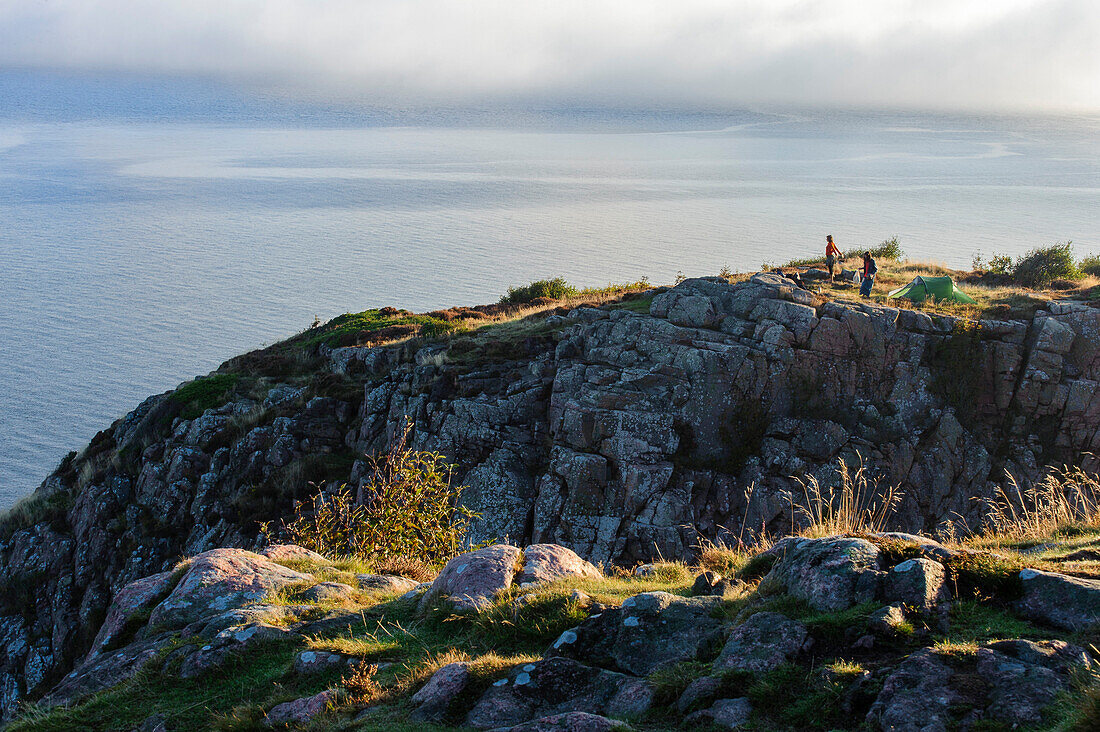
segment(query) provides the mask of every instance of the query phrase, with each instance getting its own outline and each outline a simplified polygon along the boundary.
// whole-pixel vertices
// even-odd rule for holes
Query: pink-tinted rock
[[[603,577],[596,567],[583,559],[570,549],[556,544],[538,544],[527,547],[523,553],[524,567],[516,582],[522,584],[544,582],[550,582],[559,578],[571,576],[595,578]]]
[[[221,666],[248,648],[274,641],[278,641],[288,636],[292,631],[265,623],[251,623],[251,624],[227,628],[221,631],[209,642],[187,656],[180,665],[179,674],[181,678],[195,678]]]
[[[258,554],[273,561],[293,561],[302,560],[319,563],[329,564],[329,560],[320,554],[302,547],[290,544],[282,545],[270,545],[258,551]]]
[[[954,673],[945,656],[926,648],[910,654],[903,663],[886,678],[882,689],[866,717],[867,724],[873,728],[901,732],[922,732],[926,730],[946,730],[953,723],[952,708],[964,702],[958,691],[951,685]]]
[[[62,679],[39,703],[44,709],[61,704],[68,704],[86,695],[111,687],[132,677],[148,663],[158,657],[163,647],[158,640],[132,643],[116,651],[107,651],[91,655],[79,666]]]
[[[360,589],[365,591],[395,593],[407,593],[421,584],[416,581],[402,576],[382,574],[359,574],[356,579]]]
[[[875,598],[885,573],[878,571],[879,549],[873,544],[863,539],[844,537],[828,537],[820,539],[799,538],[785,544],[783,553],[761,584],[773,589],[780,589],[822,611],[840,611]]]
[[[115,596],[105,619],[93,643],[91,654],[99,653],[114,644],[131,630],[131,620],[149,609],[170,591],[174,572],[168,571],[138,580],[123,587]]]
[[[330,689],[310,697],[306,697],[277,705],[267,712],[264,721],[264,726],[275,727],[306,723],[335,706],[340,692]]]
[[[259,601],[269,593],[293,584],[314,581],[311,576],[293,571],[256,554],[240,549],[223,548],[205,552],[194,558],[181,580],[169,596],[153,609],[150,619],[150,626],[166,628],[182,627],[205,616]]]
[[[419,602],[422,610],[441,598],[447,598],[459,611],[478,610],[489,606],[496,595],[510,586],[522,555],[520,549],[511,545],[498,544],[462,554],[450,560]]]
[[[306,590],[299,595],[302,600],[315,603],[338,602],[352,598],[357,594],[357,590],[349,585],[338,582],[322,582]]]
[[[425,685],[413,695],[412,701],[420,706],[410,714],[410,719],[416,721],[438,721],[442,719],[451,703],[467,686],[470,680],[469,665],[463,662],[456,662],[444,666],[437,670]]]
[[[629,726],[622,722],[614,720],[598,715],[585,712],[569,712],[540,718],[532,721],[510,727],[498,728],[490,732],[611,732],[615,730],[630,730]]]
[[[711,676],[703,676],[691,682],[681,694],[676,704],[677,710],[682,714],[687,714],[701,705],[709,704],[721,690],[722,681],[719,677]]]

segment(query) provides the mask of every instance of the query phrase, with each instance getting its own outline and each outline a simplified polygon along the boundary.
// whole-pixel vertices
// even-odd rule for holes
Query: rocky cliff
[[[0,524],[0,702],[9,712],[18,699],[43,695],[90,648],[114,593],[131,581],[169,568],[178,558],[221,546],[256,546],[260,521],[279,518],[320,479],[357,484],[364,476],[361,455],[385,448],[407,417],[413,421],[412,446],[444,452],[458,464],[467,503],[481,514],[472,537],[559,543],[594,561],[634,562],[656,556],[684,556],[703,538],[726,539],[786,531],[793,517],[786,495],[802,493],[796,478],[836,482],[836,462],[863,463],[882,489],[894,485],[903,497],[892,520],[896,529],[928,532],[965,522],[974,527],[1008,471],[1024,482],[1051,465],[1074,461],[1089,469],[1100,444],[1100,311],[1078,303],[1052,303],[1032,321],[957,321],[916,311],[820,300],[775,274],[732,285],[721,279],[696,279],[616,305],[551,313],[517,328],[375,347],[276,348],[232,360],[215,374],[145,401],[46,479],[33,502]]]

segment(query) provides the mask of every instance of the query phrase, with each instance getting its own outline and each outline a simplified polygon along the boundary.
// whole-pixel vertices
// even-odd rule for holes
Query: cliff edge
[[[386,447],[408,417],[412,422],[411,447],[440,451],[456,461],[467,504],[480,514],[470,538],[561,544],[592,561],[625,563],[689,555],[702,538],[733,540],[789,531],[793,519],[788,495],[802,493],[798,480],[834,483],[837,461],[864,467],[884,493],[891,487],[901,496],[892,529],[947,533],[961,524],[976,526],[1009,472],[1020,482],[1036,479],[1049,466],[1072,462],[1093,470],[1100,441],[1100,310],[1082,303],[1052,302],[1031,321],[968,321],[860,303],[822,300],[778,275],[760,274],[734,285],[721,278],[700,278],[609,305],[546,312],[516,323],[387,345],[346,345],[319,332],[230,362],[211,375],[147,400],[48,477],[32,500],[0,524],[0,703],[9,714],[18,700],[44,695],[90,649],[114,595],[128,583],[170,568],[179,558],[224,546],[257,547],[260,521],[278,519],[320,479],[358,485],[366,472],[361,456]]]

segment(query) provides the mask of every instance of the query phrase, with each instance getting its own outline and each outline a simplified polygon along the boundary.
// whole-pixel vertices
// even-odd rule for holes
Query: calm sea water
[[[385,112],[252,96],[210,84],[165,80],[74,77],[0,73],[0,509],[32,490],[58,461],[148,395],[210,370],[232,355],[289,336],[318,318],[390,304],[416,310],[493,301],[510,285],[559,274],[580,285],[716,273],[723,264],[741,270],[816,252],[829,232],[843,248],[870,245],[897,234],[907,254],[964,267],[976,251],[1018,254],[1038,245],[1073,239],[1078,254],[1100,253],[1100,119],[955,117],[931,114],[801,113],[420,112]]]

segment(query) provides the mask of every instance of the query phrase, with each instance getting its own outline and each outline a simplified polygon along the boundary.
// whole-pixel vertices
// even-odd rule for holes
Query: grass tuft
[[[870,476],[862,463],[853,472],[843,460],[837,460],[837,485],[822,485],[814,475],[794,479],[802,488],[802,496],[789,492],[785,494],[791,514],[791,525],[800,527],[799,535],[811,537],[868,533],[884,531],[903,495],[892,486],[879,491],[878,480]]]

